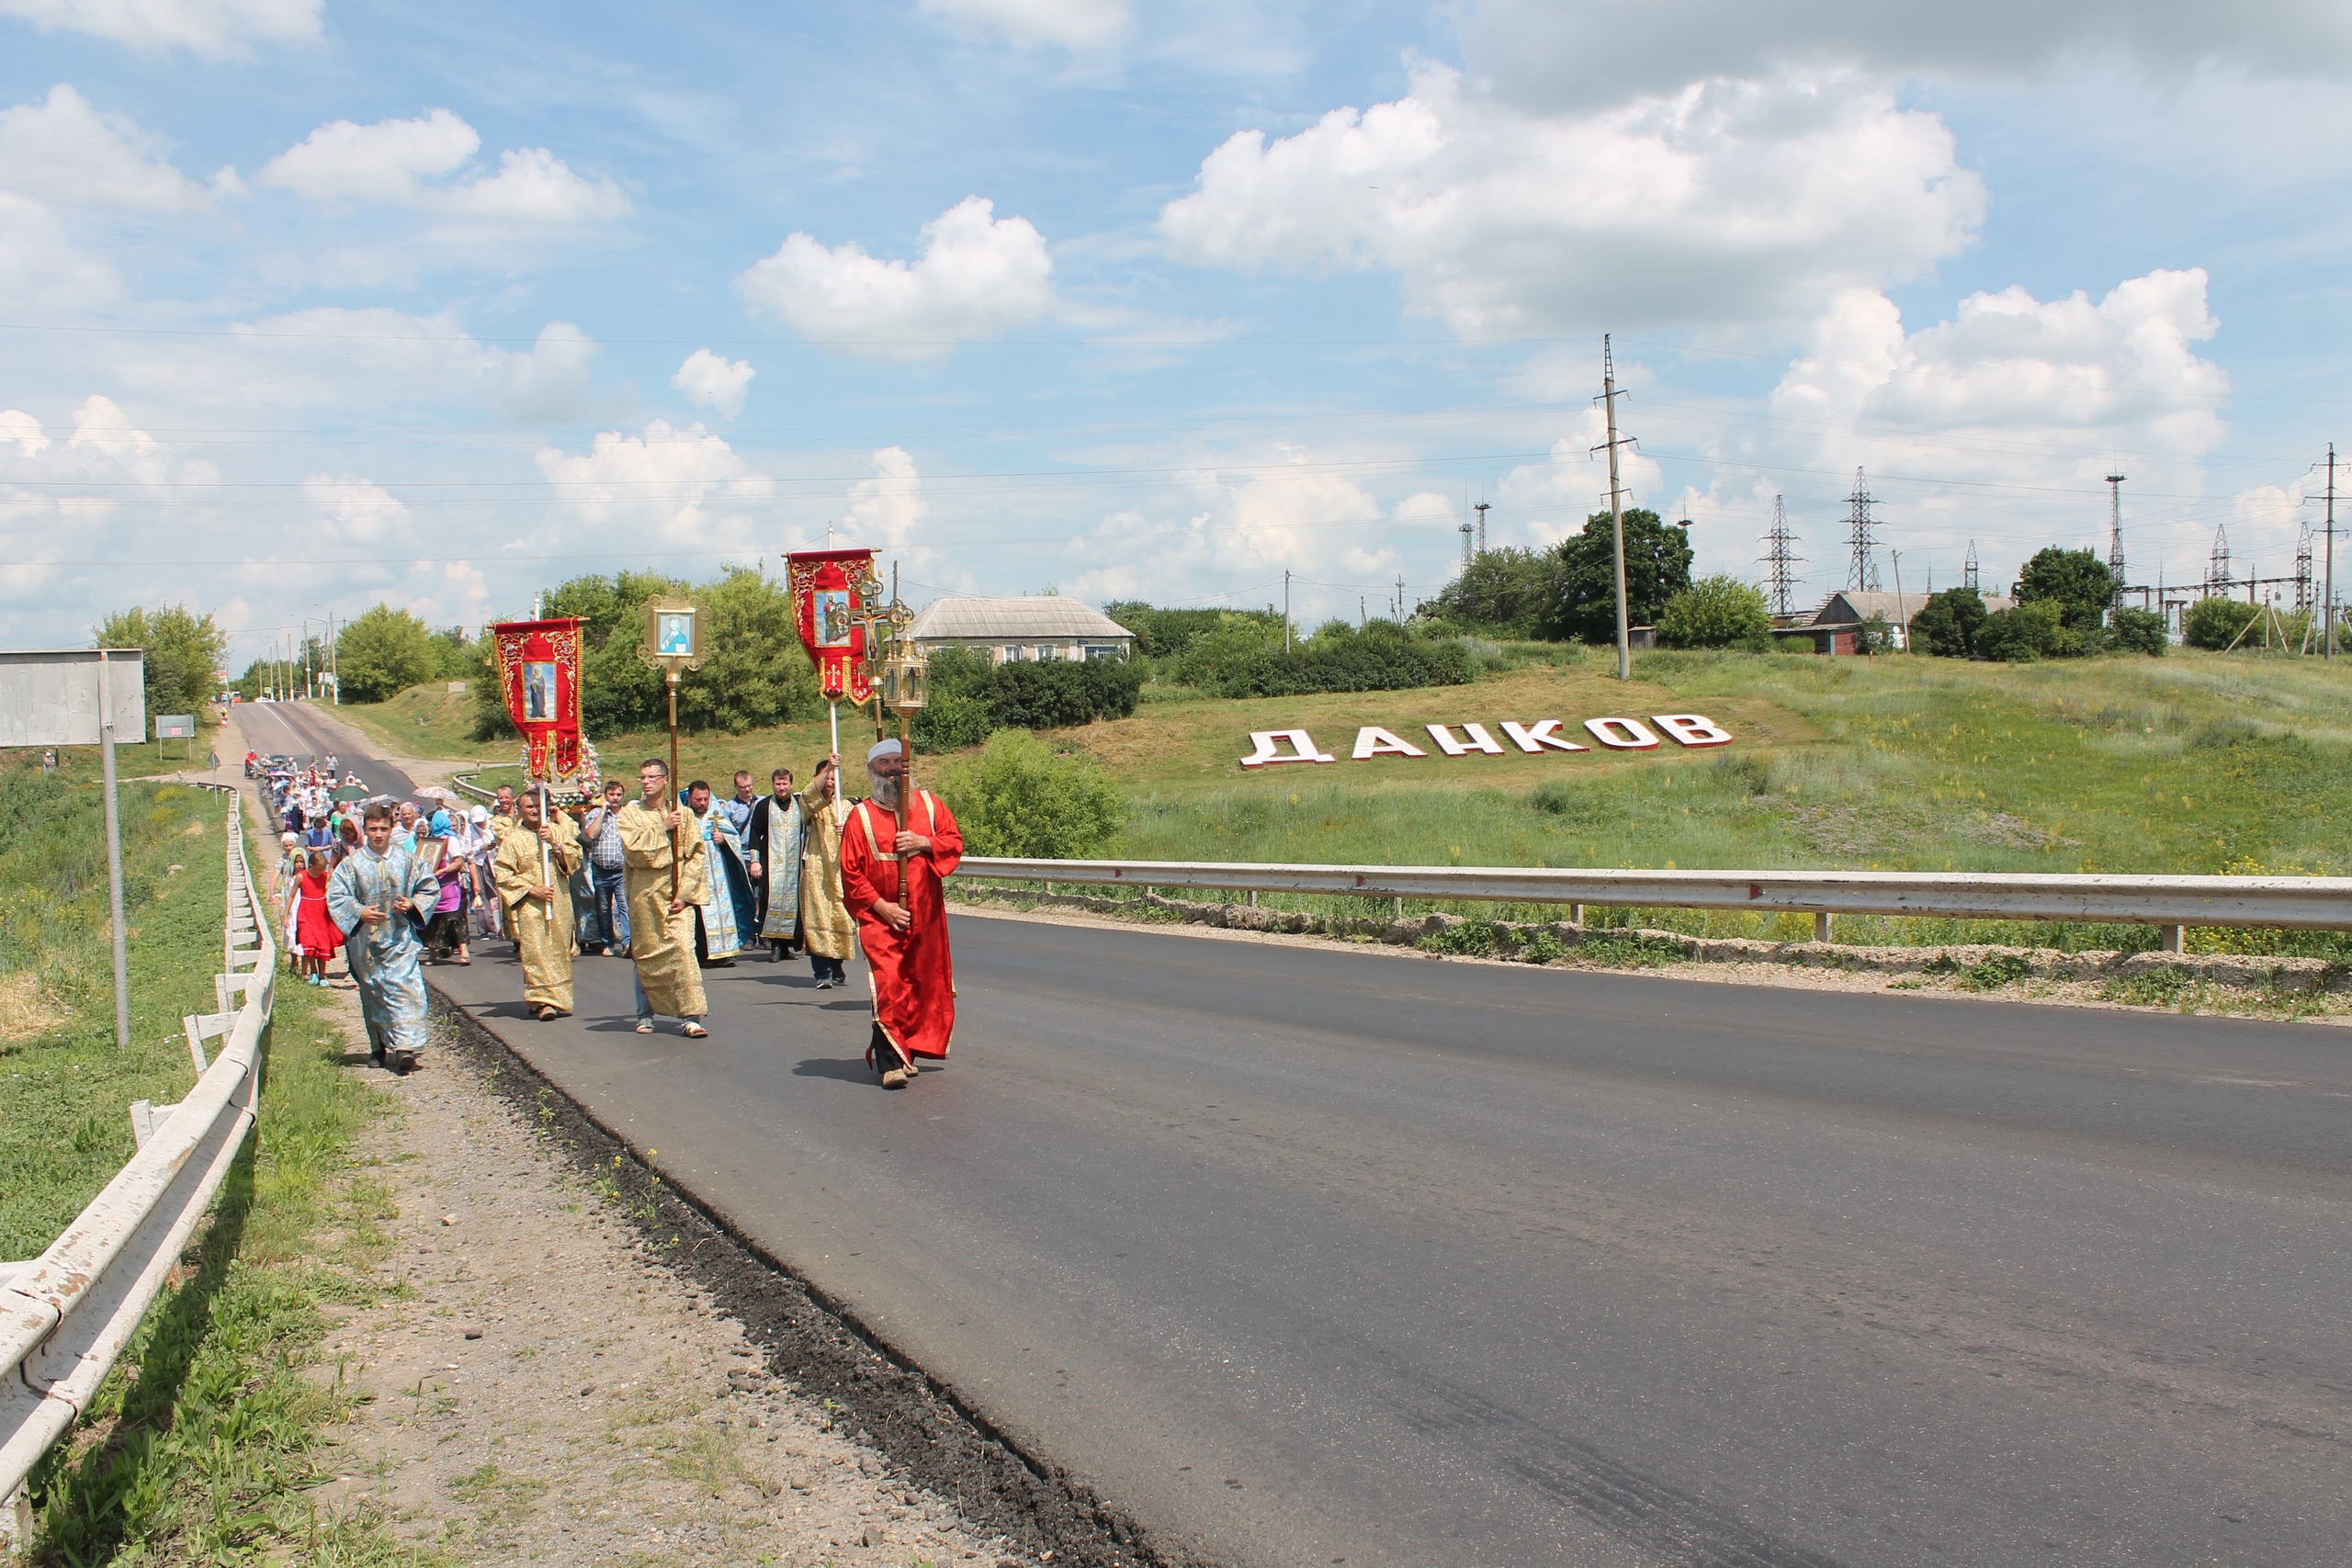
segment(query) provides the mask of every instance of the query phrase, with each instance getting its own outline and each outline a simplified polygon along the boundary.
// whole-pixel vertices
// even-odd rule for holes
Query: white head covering
[[[868,751],[866,760],[868,767],[883,757],[901,754],[902,749],[900,741],[894,738],[878,741]]]
[[[469,821],[478,825],[485,823],[489,820],[491,814],[488,807],[478,804],[471,807],[468,815]]]

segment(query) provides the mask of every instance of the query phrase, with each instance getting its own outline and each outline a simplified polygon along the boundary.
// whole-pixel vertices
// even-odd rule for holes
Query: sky
[[[2043,545],[2106,548],[2115,472],[2132,583],[2197,583],[2223,529],[2234,576],[2291,577],[2302,527],[2323,523],[2325,446],[2344,429],[2352,187],[2352,8],[2301,0],[2002,0],[1933,8],[1855,0],[1459,0],[1456,4],[899,0],[854,6],[491,3],[437,9],[330,0],[0,0],[0,636],[16,647],[81,645],[108,610],[183,602],[230,628],[236,668],[289,630],[383,602],[464,627],[527,613],[540,588],[626,567],[699,579],[834,539],[876,547],[915,604],[951,592],[1252,607],[1289,601],[1303,623],[1412,606],[1448,581],[1480,501],[1491,546],[1555,543],[1608,503],[1600,392],[1604,333],[1613,346],[1627,501],[1690,522],[1697,570],[1756,581],[1777,503],[1796,540],[1801,605],[1849,584],[1850,493],[1864,472],[1882,587],[1957,586],[1972,543],[1990,591]]]

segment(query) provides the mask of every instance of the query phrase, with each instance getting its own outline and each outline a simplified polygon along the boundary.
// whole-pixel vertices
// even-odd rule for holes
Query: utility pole
[[[1631,665],[1619,446],[1625,444],[1619,435],[1615,413],[1615,401],[1619,394],[1613,380],[1613,352],[1610,334],[1604,334],[1604,391],[1599,400],[1605,404],[1611,507],[1612,527],[1618,662],[1618,679],[1630,680]]]
[[[1875,499],[1866,491],[1863,469],[1858,466],[1854,491],[1849,497],[1849,541],[1851,555],[1847,589],[1874,592],[1880,591],[1880,581],[1874,559],[1873,521],[1870,510]]]
[[[2333,515],[2335,489],[2335,457],[2334,445],[2331,441],[2328,445],[2325,522],[2325,575],[2324,620],[2325,627],[2323,653],[2324,661],[2331,661],[2335,635],[2335,597],[2333,582]]]
[[[2111,473],[2105,478],[2111,490],[2110,542],[2109,563],[2111,579],[2111,608],[2120,608],[2127,578],[2126,561],[2120,529],[2120,487],[2128,476],[2119,473]]]
[[[1481,557],[1487,551],[1487,517],[1490,504],[1482,501],[1474,508],[1477,514],[1476,530],[1476,554]]]
[[[1292,651],[1291,613],[1291,597],[1290,593],[1291,573],[1287,569],[1283,575],[1283,608],[1284,650],[1286,655]]]
[[[1367,601],[1365,596],[1360,594],[1360,631],[1364,630],[1368,624]]]
[[[1405,590],[1403,579],[1400,572],[1396,579],[1396,607],[1395,619],[1400,626],[1406,621],[1405,602]]]
[[[2209,567],[2203,597],[2228,597],[2233,583],[2225,525],[2217,524],[2215,538],[2209,558]]]
[[[1908,620],[1905,606],[1900,578],[1899,551],[1890,550],[1895,583],[1896,611],[1896,622],[1902,639],[1902,650],[1908,651]]]
[[[1974,543],[1973,538],[1969,543],[1963,567],[1963,588],[1980,592],[1980,569]]]
[[[2295,558],[2294,579],[2296,613],[2301,615],[2313,608],[2313,553],[2312,533],[2307,520],[2301,524]]]
[[[1791,616],[1795,613],[1793,599],[1794,576],[1791,567],[1805,558],[1794,557],[1790,548],[1794,540],[1787,526],[1782,498],[1776,494],[1772,525],[1766,537],[1769,554],[1762,559],[1768,568],[1767,592],[1771,615],[1777,619]]]

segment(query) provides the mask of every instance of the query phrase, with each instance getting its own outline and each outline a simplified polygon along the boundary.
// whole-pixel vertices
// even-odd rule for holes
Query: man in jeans
[[[617,820],[626,793],[624,782],[616,779],[605,781],[602,804],[588,812],[581,827],[593,881],[594,919],[607,956],[627,957],[630,955],[630,936],[625,881],[626,859]]]

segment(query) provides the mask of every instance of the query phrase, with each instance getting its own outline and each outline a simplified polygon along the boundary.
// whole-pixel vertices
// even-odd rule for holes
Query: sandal
[[[652,1034],[655,1031],[654,1025],[650,1020],[639,1020],[635,1026],[635,1032],[639,1034],[646,1035]]]
[[[687,1021],[683,1027],[683,1033],[689,1038],[699,1039],[707,1037],[709,1032],[698,1023]]]

